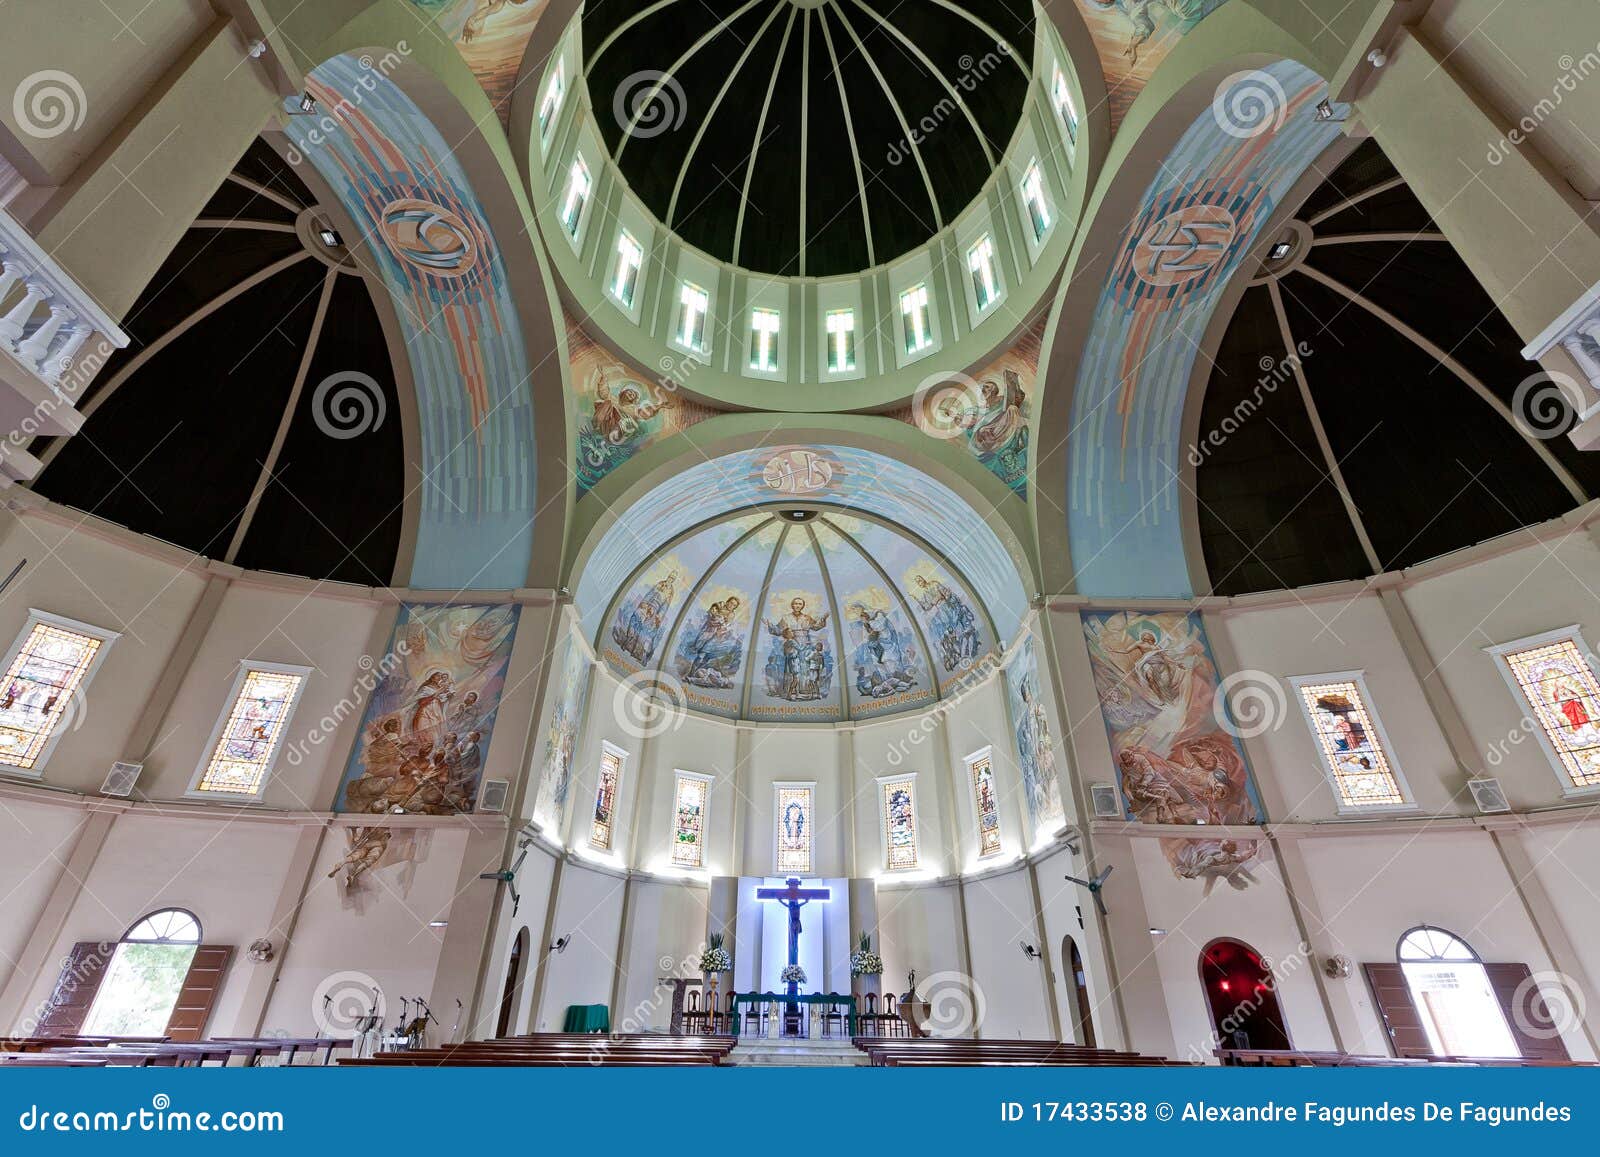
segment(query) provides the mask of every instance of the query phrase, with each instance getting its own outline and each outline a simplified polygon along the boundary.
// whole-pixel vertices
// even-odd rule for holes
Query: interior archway
[[[1207,1001],[1216,1038],[1224,1048],[1283,1050],[1293,1047],[1278,998],[1275,978],[1260,954],[1243,941],[1223,937],[1208,944],[1199,956],[1199,976]]]

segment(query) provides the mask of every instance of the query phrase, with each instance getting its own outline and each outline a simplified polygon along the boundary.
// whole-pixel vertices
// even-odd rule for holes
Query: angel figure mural
[[[976,616],[964,599],[938,576],[923,569],[914,569],[909,576],[908,588],[927,618],[945,671],[965,670],[974,662],[981,646]]]
[[[492,731],[517,620],[517,608],[503,605],[408,605],[402,612],[383,663],[372,668],[376,678],[363,720],[362,735],[347,764],[337,809],[346,813],[450,815],[473,810],[481,772],[483,753]]]
[[[1083,623],[1096,685],[1123,797],[1130,818],[1153,824],[1231,825],[1257,823],[1261,814],[1243,749],[1228,728],[1225,705],[1219,701],[1219,679],[1198,616],[1184,613],[1084,612]],[[1250,880],[1242,866],[1259,851],[1258,841],[1180,840],[1162,841],[1173,869],[1180,877],[1207,880],[1207,892],[1218,878],[1243,888]]]
[[[847,608],[852,662],[857,693],[863,696],[881,698],[897,694],[916,685],[918,681],[915,658],[915,644],[904,626],[890,610],[887,591],[870,590],[859,593]]]
[[[1123,54],[1133,63],[1138,63],[1140,49],[1156,34],[1158,23],[1170,24],[1181,32],[1186,32],[1205,16],[1218,8],[1226,0],[1088,0],[1089,4],[1102,11],[1118,13],[1131,27],[1131,36]]]

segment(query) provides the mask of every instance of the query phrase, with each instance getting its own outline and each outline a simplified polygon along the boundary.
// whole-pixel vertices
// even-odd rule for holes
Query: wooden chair
[[[909,1035],[906,1024],[899,1015],[897,997],[892,993],[885,993],[884,998],[884,1009],[880,1021],[883,1030],[881,1035],[889,1036],[904,1037]]]

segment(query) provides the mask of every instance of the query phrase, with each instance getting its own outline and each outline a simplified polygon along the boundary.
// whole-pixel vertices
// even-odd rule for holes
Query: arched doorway
[[[1206,995],[1217,1040],[1223,1048],[1286,1049],[1292,1047],[1275,989],[1274,978],[1259,953],[1244,942],[1229,938],[1211,941],[1202,951],[1199,961],[1200,980]]]
[[[1422,925],[1408,931],[1399,940],[1396,956],[1433,1055],[1512,1057],[1521,1055],[1485,966],[1474,949],[1460,938],[1441,928]]]
[[[1076,1043],[1089,1047],[1097,1047],[1092,1015],[1092,1006],[1088,991],[1086,971],[1079,951],[1071,935],[1063,937],[1062,954],[1073,988],[1076,1031]]]
[[[519,931],[513,944],[498,1016],[496,1035],[500,1037],[507,1036],[510,1032],[524,977],[529,941],[529,930],[524,926]]]
[[[86,1034],[110,1036],[160,1036],[169,1034],[175,1008],[202,938],[200,922],[191,912],[176,908],[155,911],[137,921],[120,939],[81,1030]]]

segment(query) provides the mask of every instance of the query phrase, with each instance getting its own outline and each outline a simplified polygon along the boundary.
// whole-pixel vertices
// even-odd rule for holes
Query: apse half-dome
[[[874,516],[829,507],[779,505],[728,515],[698,526],[658,550],[629,576],[602,622],[595,647],[616,674],[693,711],[763,722],[829,722],[876,717],[928,707],[970,679],[997,644],[994,624],[963,573],[910,530]]]
[[[684,241],[722,260],[759,272],[821,276],[855,272],[889,261],[930,240],[974,199],[997,166],[1019,124],[1028,89],[1035,30],[1033,3],[995,0],[670,0],[650,5],[588,4],[581,21],[587,86],[606,145],[636,195]]]

